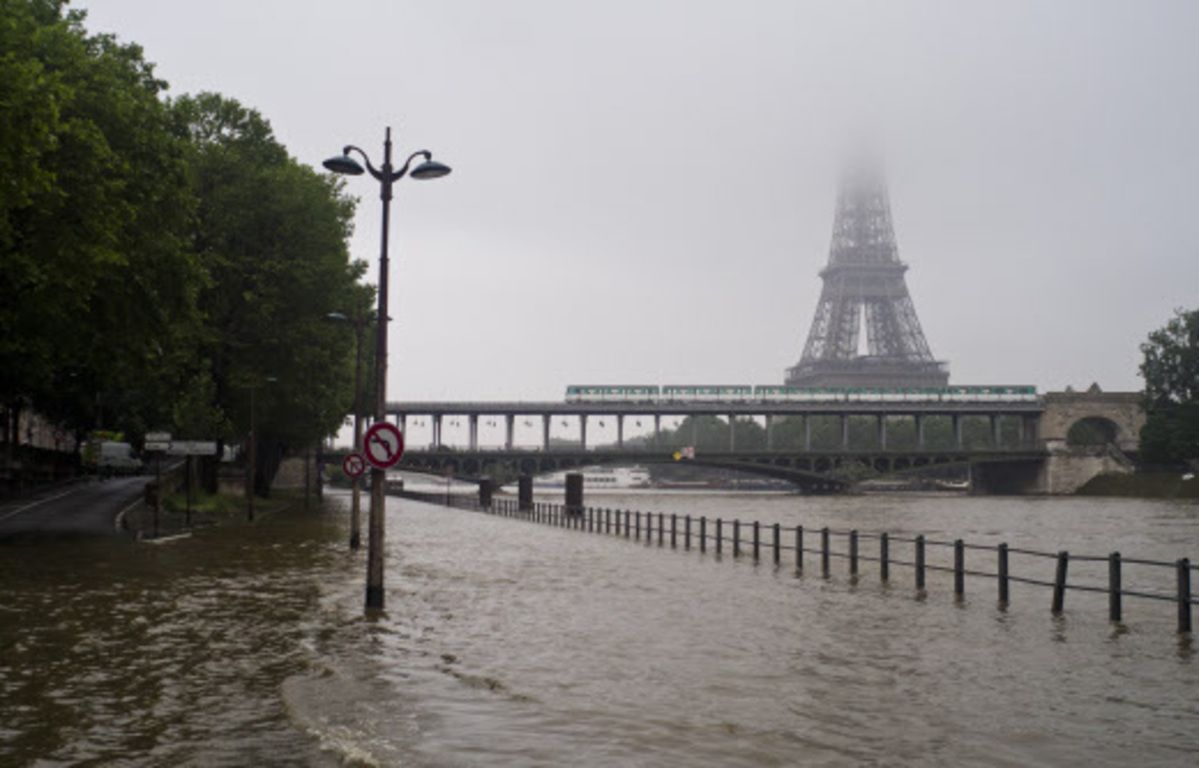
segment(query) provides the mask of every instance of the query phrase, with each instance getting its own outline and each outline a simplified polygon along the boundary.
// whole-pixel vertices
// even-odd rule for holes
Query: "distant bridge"
[[[750,418],[763,422],[766,446],[737,446],[736,429],[729,429],[728,445],[718,450],[699,447],[692,463],[785,479],[809,491],[837,491],[857,477],[908,471],[953,464],[969,464],[977,488],[1000,492],[1070,492],[1101,471],[1127,471],[1129,461],[1119,452],[1135,450],[1143,417],[1139,393],[1102,393],[1095,388],[1087,392],[1048,393],[1034,400],[988,401],[711,402],[401,401],[388,403],[387,413],[408,436],[408,419],[428,419],[431,439],[422,446],[409,441],[400,469],[441,475],[449,472],[466,481],[492,475],[537,474],[600,464],[674,462],[673,448],[659,447],[663,417],[718,416],[733,422]],[[1100,423],[1110,436],[1110,449],[1080,451],[1067,447],[1068,430],[1082,420]],[[840,419],[839,446],[814,446],[812,424],[817,416]],[[850,445],[850,417],[872,417],[876,423],[873,445],[866,448]],[[986,447],[964,445],[963,424],[967,417],[988,419],[990,440]],[[799,446],[775,447],[775,427],[780,419],[790,417],[801,421]],[[951,446],[929,445],[924,431],[929,418],[946,417],[952,426]],[[616,439],[602,446],[588,446],[588,424],[591,419],[612,420]],[[479,419],[503,420],[504,443],[485,447],[479,440]],[[550,440],[553,419],[574,420],[579,438],[566,447]],[[453,447],[443,442],[444,419],[467,420],[467,444]],[[516,445],[516,420],[540,420],[540,445]],[[915,445],[889,445],[888,428],[899,420],[910,420]],[[625,423],[628,418],[653,422],[653,432],[626,442]],[[1000,440],[1003,424],[1014,425],[1015,440]]]

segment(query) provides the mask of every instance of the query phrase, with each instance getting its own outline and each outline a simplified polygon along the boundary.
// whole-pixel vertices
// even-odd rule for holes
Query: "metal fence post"
[[[1179,633],[1192,633],[1190,562],[1188,558],[1183,558],[1177,561],[1177,576],[1178,628]]]
[[[738,557],[740,554],[740,523],[739,519],[734,519],[733,524],[733,553],[734,557]]]
[[[856,576],[858,573],[858,530],[850,530],[849,541],[849,568],[851,576]]]
[[[676,537],[677,517],[676,513],[672,513],[671,516],[670,539],[670,545],[672,549],[676,549]]]
[[[916,589],[922,592],[925,588],[925,560],[926,556],[925,549],[925,539],[922,534],[916,536],[915,547],[915,575]]]
[[[880,581],[886,582],[889,578],[889,537],[888,533],[884,532],[880,535]]]
[[[1121,554],[1117,551],[1109,554],[1108,562],[1109,578],[1109,620],[1114,623],[1122,622],[1122,567]]]
[[[699,537],[700,552],[706,552],[706,543],[707,539],[706,528],[706,516],[701,516],[700,520]]]
[[[753,523],[753,558],[755,562],[758,562],[760,558],[760,526],[759,521],[755,520]]]
[[[1069,556],[1067,551],[1060,551],[1057,555],[1057,560],[1055,574],[1051,612],[1055,615],[1062,614],[1064,607],[1064,596],[1066,587]]]
[[[685,530],[684,535],[685,549],[689,551],[691,548],[691,518],[689,514],[685,516],[684,525]]]
[[[954,590],[956,598],[960,598],[964,596],[964,541],[958,538],[954,543]]]
[[[804,537],[803,525],[797,525],[796,530],[795,546],[796,556],[796,569],[801,572],[803,571]]]
[[[723,540],[722,522],[722,518],[716,518],[716,525],[715,537],[716,545],[715,553],[720,554],[722,551]]]
[[[830,555],[829,551],[830,537],[829,528],[826,526],[821,529],[821,556],[822,576],[828,579],[830,570],[829,565]]]
[[[776,566],[780,564],[780,525],[777,523],[773,523],[773,561]]]

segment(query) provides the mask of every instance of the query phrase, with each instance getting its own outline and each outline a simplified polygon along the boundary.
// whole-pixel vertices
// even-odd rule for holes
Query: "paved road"
[[[105,480],[88,479],[45,491],[36,496],[0,505],[0,539],[31,535],[57,535],[110,534],[114,533],[114,521],[118,513],[139,499],[149,478],[145,475]]]

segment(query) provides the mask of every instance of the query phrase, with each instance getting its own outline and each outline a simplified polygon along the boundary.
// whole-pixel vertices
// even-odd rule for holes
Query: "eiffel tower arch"
[[[934,387],[948,384],[948,363],[935,360],[922,330],[904,278],[908,266],[899,260],[886,185],[878,171],[872,167],[857,167],[845,174],[838,197],[828,264],[819,274],[824,284],[800,362],[787,370],[785,383],[790,386],[817,387]],[[864,326],[866,350],[863,355],[858,348]]]

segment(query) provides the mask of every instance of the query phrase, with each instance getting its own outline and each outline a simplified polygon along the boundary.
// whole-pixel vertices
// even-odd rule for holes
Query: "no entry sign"
[[[368,463],[378,469],[387,469],[397,464],[403,453],[404,447],[403,437],[398,428],[389,422],[381,421],[371,426],[365,435],[364,444],[365,457]]]
[[[365,472],[365,462],[362,456],[356,453],[351,453],[344,457],[342,466],[345,474],[353,479],[359,477]]]

